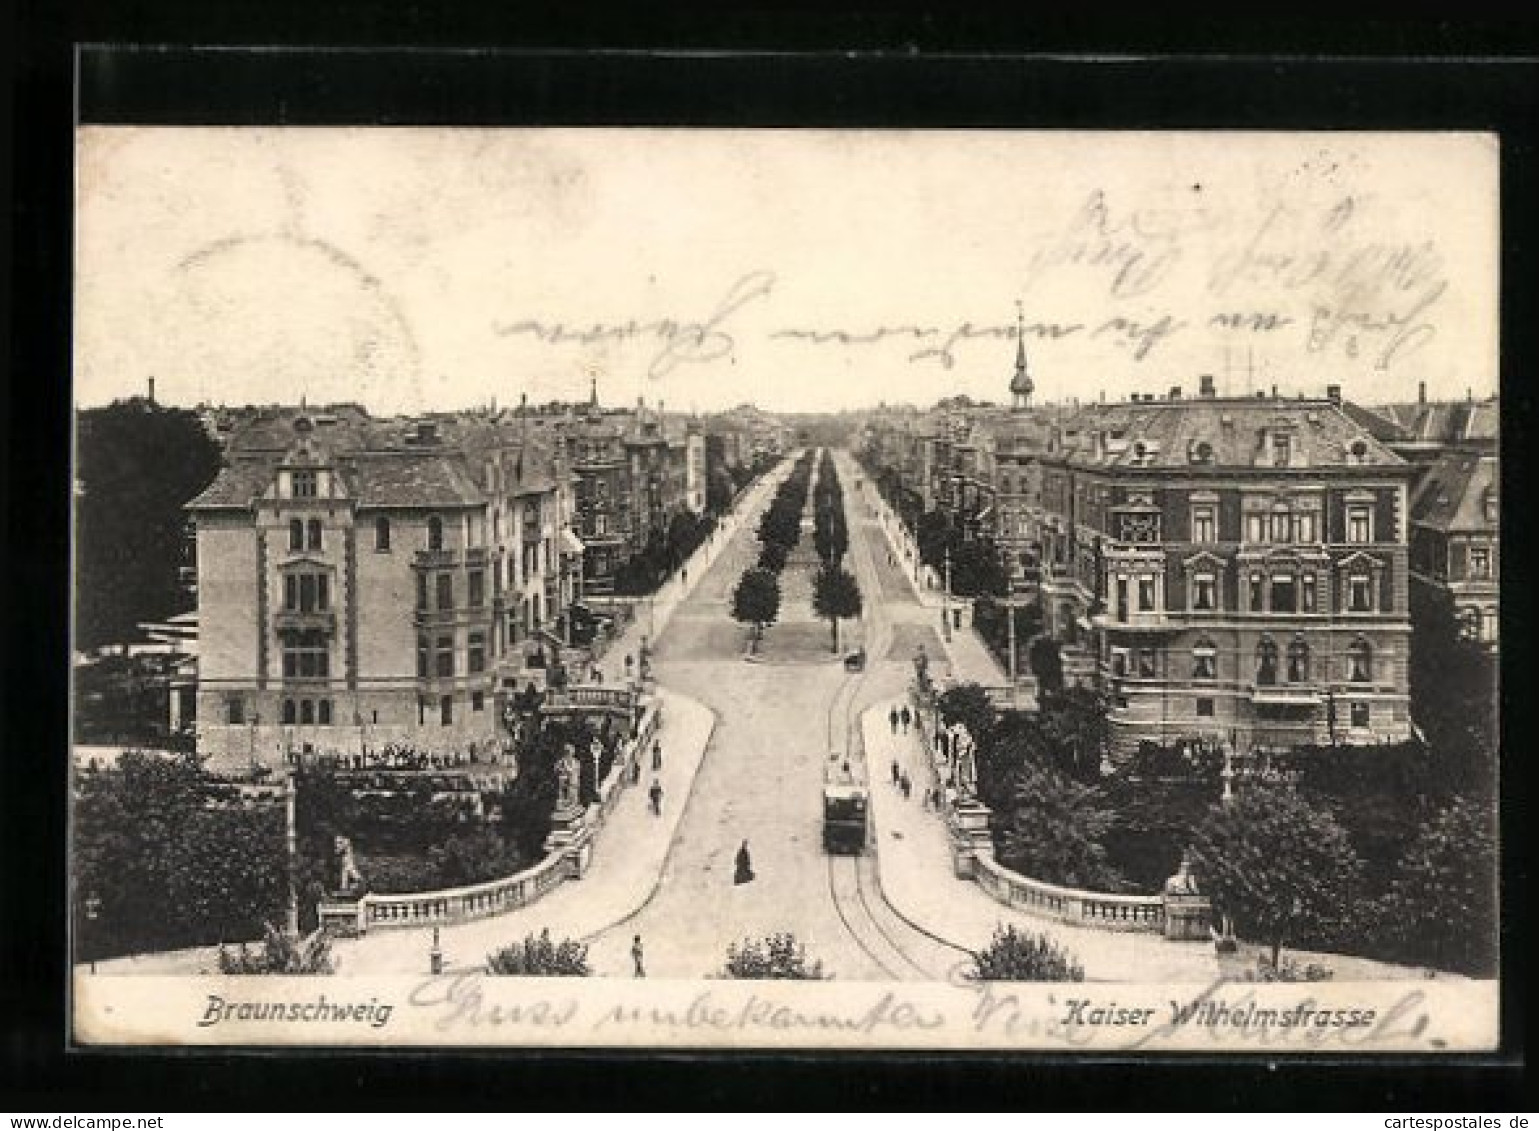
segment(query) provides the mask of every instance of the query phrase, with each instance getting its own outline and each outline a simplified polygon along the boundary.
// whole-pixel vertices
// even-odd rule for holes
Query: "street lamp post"
[[[290,764],[286,774],[285,798],[287,915],[286,925],[290,938],[297,939],[299,934],[297,879],[297,766]]]
[[[951,641],[951,556],[949,546],[947,546],[944,553],[944,591],[942,615],[943,627],[943,636],[946,641]]]
[[[90,970],[93,975],[97,973],[96,958],[97,941],[96,934],[96,924],[101,910],[101,899],[93,892],[86,897],[84,904],[85,919],[87,928],[85,933],[87,937],[82,939],[82,943],[90,954]]]

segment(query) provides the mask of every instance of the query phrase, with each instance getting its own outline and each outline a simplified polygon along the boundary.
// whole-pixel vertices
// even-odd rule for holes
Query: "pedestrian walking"
[[[654,740],[652,747],[652,771],[659,772],[662,767],[662,752],[659,740]]]
[[[681,579],[684,586],[688,586],[688,572],[687,568],[681,569]]]
[[[734,884],[739,885],[751,882],[755,877],[752,867],[748,843],[746,839],[742,843],[736,855],[735,863]]]
[[[624,659],[624,663],[625,673],[627,678],[631,677],[634,665],[634,658],[632,654],[627,653]]]
[[[631,952],[634,966],[634,977],[639,978],[645,977],[644,958],[644,951],[641,936],[638,934],[634,936]]]
[[[913,717],[907,705],[902,708],[900,719],[904,733],[908,734]]]
[[[900,716],[896,706],[889,711],[889,719],[892,733],[896,736],[898,729]]]
[[[891,778],[894,786],[899,786],[901,781],[900,776],[900,769],[898,761],[895,757],[891,763]]]
[[[900,787],[905,800],[911,799],[912,784],[911,780],[905,770],[901,776]]]
[[[659,780],[655,779],[654,780],[649,791],[649,797],[652,811],[655,816],[660,816],[661,812],[663,796],[663,789]]]

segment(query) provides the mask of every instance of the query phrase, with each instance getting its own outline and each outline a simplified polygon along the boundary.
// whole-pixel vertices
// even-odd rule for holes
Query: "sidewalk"
[[[1084,965],[1086,980],[1138,982],[1206,982],[1218,976],[1218,966],[1211,944],[1169,941],[1156,934],[1091,930],[1031,915],[998,903],[970,880],[959,879],[953,874],[949,838],[943,815],[923,807],[924,789],[936,783],[915,729],[892,735],[887,713],[899,700],[879,703],[863,714],[861,723],[872,783],[871,803],[878,872],[883,895],[898,914],[923,931],[970,951],[985,947],[997,925],[1010,925],[1052,938]],[[915,783],[909,801],[891,784],[890,767],[894,757]]]
[[[1006,672],[967,622],[971,618],[964,612],[964,624],[959,628],[953,625],[949,633],[942,631],[940,635],[949,660],[952,674],[958,683],[975,682],[985,687],[1009,687],[1011,680]],[[867,498],[872,500],[878,514],[877,523],[885,533],[887,543],[899,560],[899,571],[908,580],[918,603],[934,611],[938,618],[946,611],[944,594],[925,590],[914,579],[913,573],[903,567],[904,562],[918,562],[918,549],[898,518],[873,489]],[[967,605],[967,599],[953,598],[952,609]]]
[[[675,572],[652,596],[634,601],[634,615],[620,635],[611,642],[598,662],[606,686],[623,685],[626,681],[625,657],[629,656],[638,663],[643,640],[648,639],[653,646],[666,629],[678,607],[704,578],[719,555],[741,528],[747,517],[755,514],[766,496],[790,470],[777,468],[750,487],[733,510],[719,522],[711,538],[698,547],[681,569]],[[683,580],[685,573],[690,577],[687,585]]]
[[[627,786],[594,842],[592,864],[583,879],[568,880],[536,903],[498,916],[441,928],[440,941],[446,969],[479,969],[489,952],[547,928],[554,939],[585,939],[631,916],[650,899],[657,886],[698,769],[716,725],[712,711],[690,698],[659,688],[663,719],[659,735],[663,750],[663,770],[657,776],[650,772],[649,753],[643,756],[643,776],[638,786]],[[356,940],[338,940],[334,949],[342,974],[427,973],[431,928],[377,930]],[[652,816],[646,794],[655,775],[665,790],[662,817]],[[593,970],[596,975],[630,975],[627,968]]]

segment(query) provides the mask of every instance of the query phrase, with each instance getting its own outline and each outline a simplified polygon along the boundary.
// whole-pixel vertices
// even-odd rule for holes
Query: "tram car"
[[[868,839],[869,799],[866,784],[846,769],[830,774],[823,789],[823,840],[825,851],[831,854],[861,854],[864,850]]]

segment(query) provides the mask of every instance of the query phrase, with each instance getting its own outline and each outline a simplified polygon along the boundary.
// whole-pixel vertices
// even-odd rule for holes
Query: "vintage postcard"
[[[1486,1051],[1498,1047],[1499,143],[1495,134],[615,129],[81,127],[77,139],[71,857],[73,1039],[81,1045],[396,1045],[1374,1054]]]

